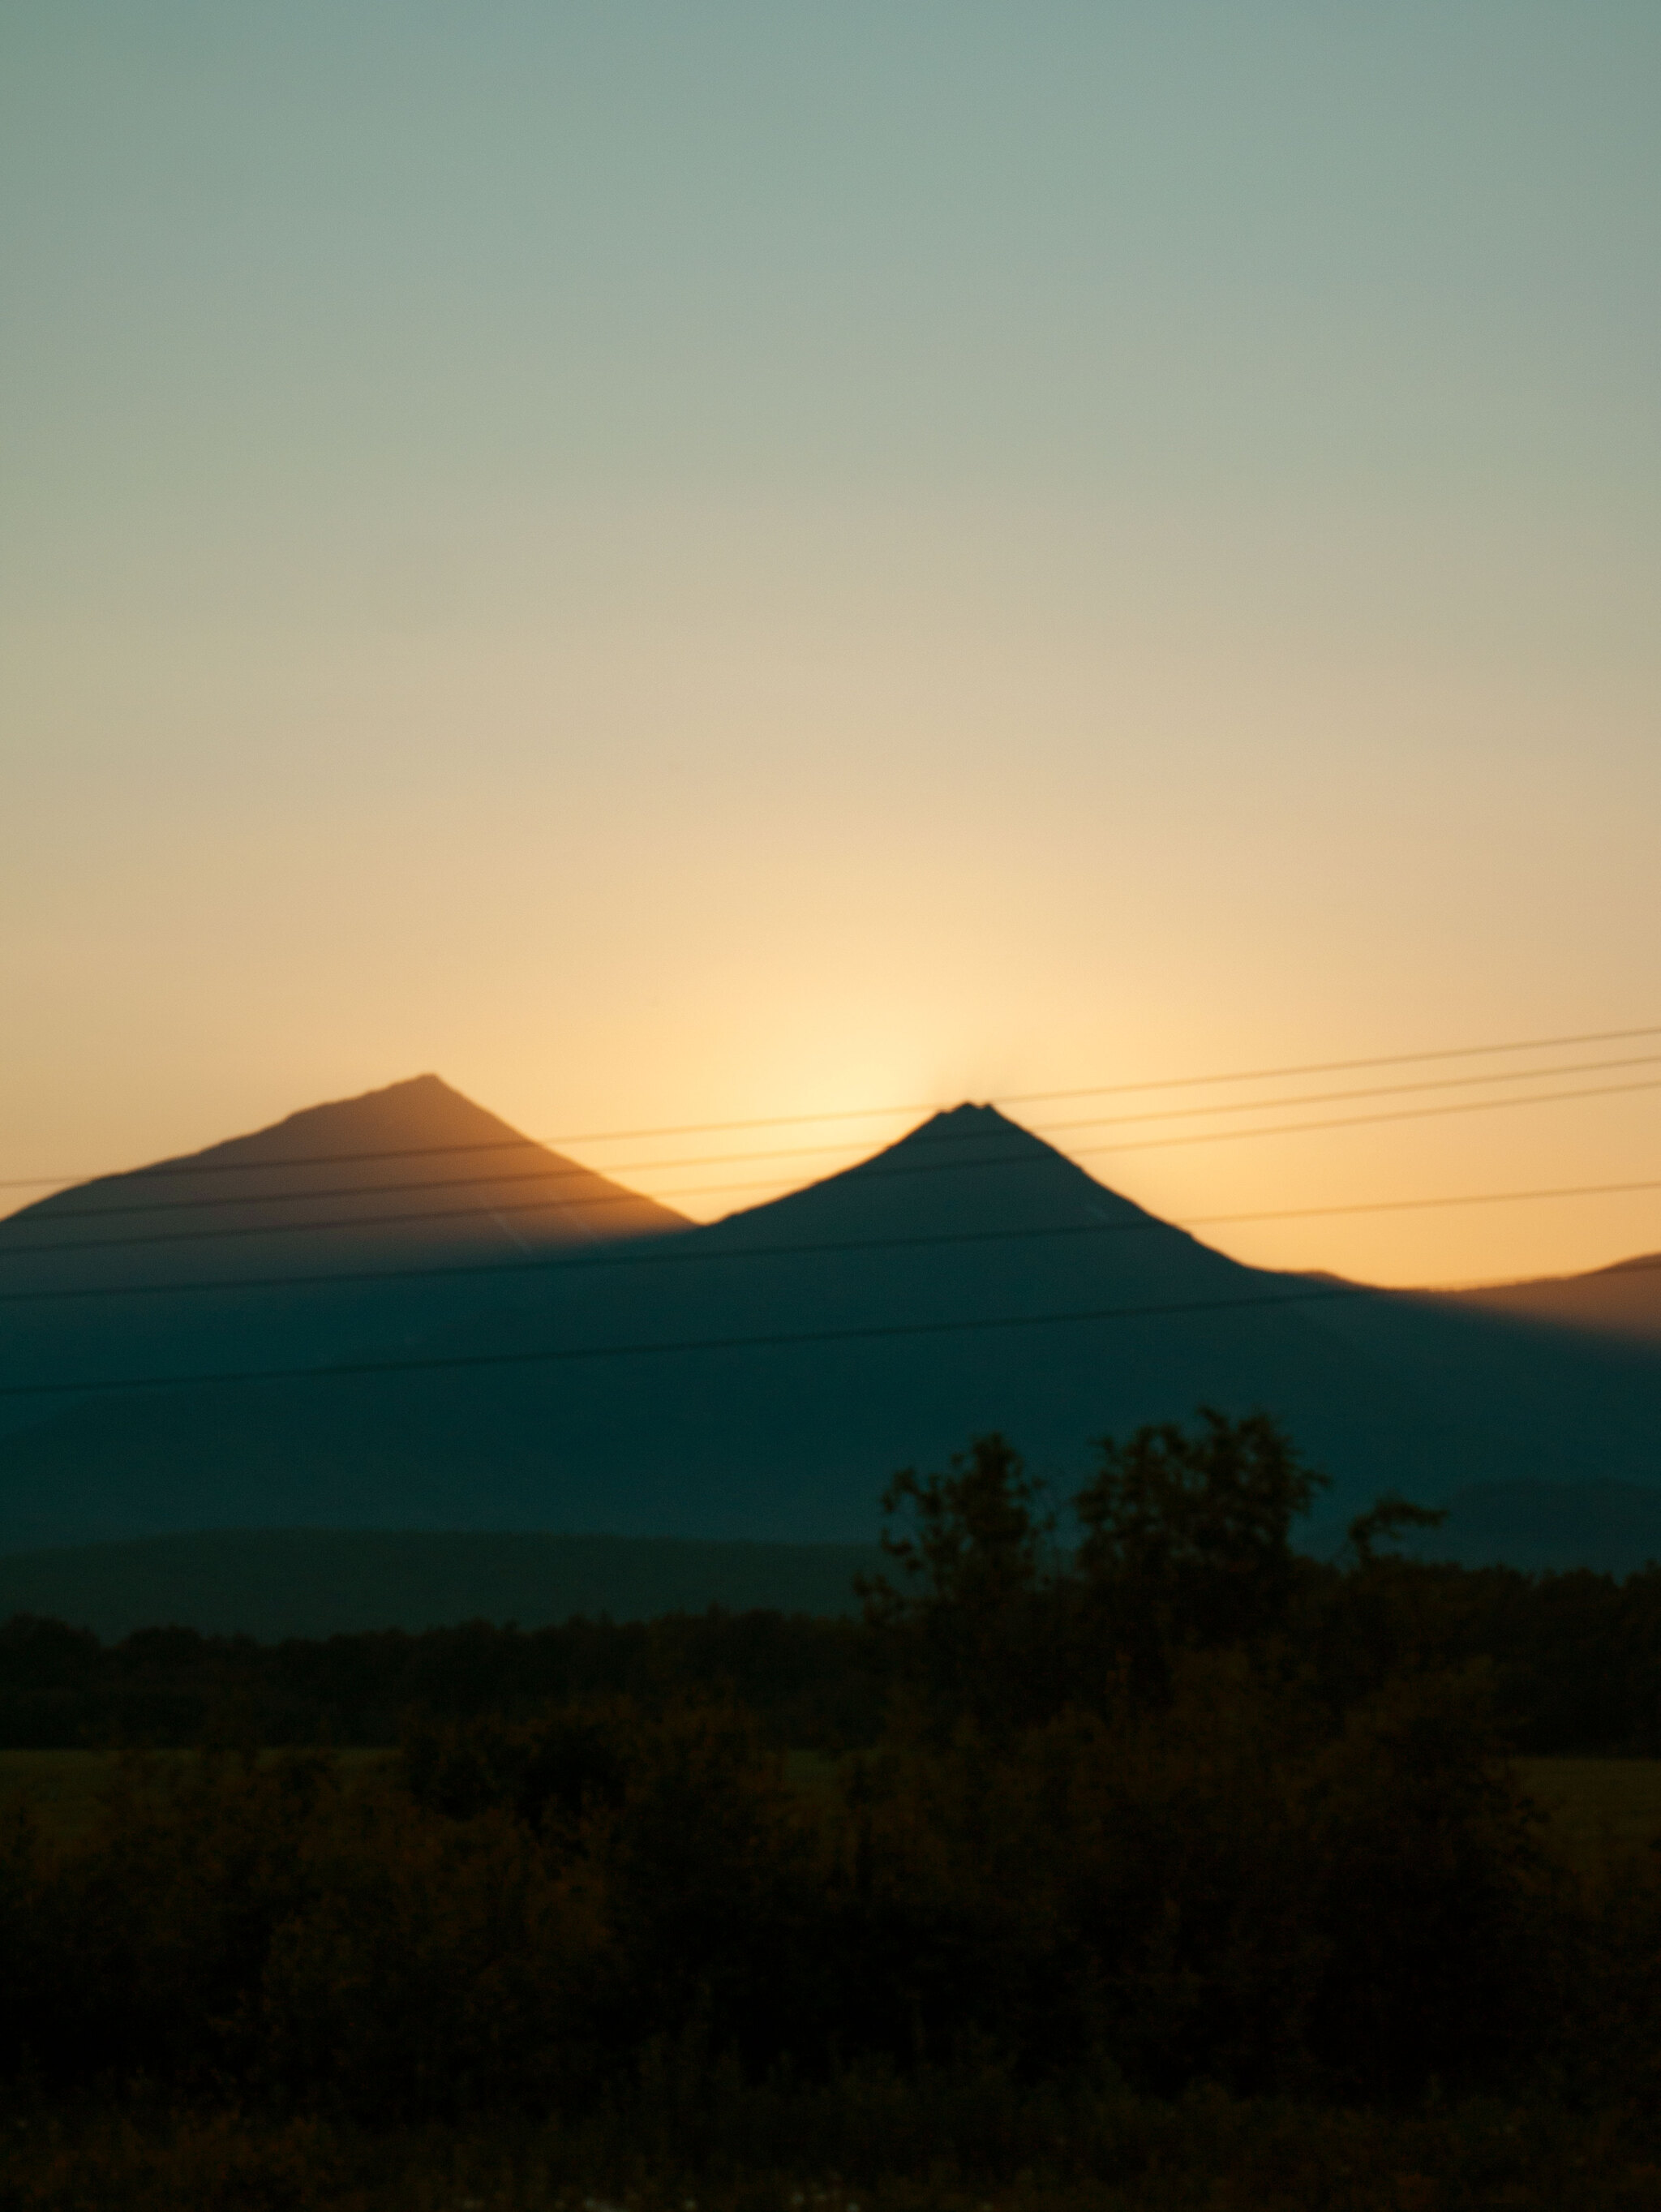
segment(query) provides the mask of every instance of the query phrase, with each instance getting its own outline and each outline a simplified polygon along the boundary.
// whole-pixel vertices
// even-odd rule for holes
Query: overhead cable
[[[579,1204],[653,1204],[652,1198],[581,1164],[557,1159],[548,1165],[451,1177],[421,1177],[409,1182],[347,1183],[318,1189],[215,1194],[52,1209],[48,1218],[55,1224],[78,1219],[106,1220],[116,1217],[239,1206],[297,1205],[388,1194],[535,1182],[543,1183],[602,1182],[615,1194],[574,1201]],[[1465,1087],[1471,1083],[1531,1080],[1657,1065],[1660,1054],[1462,1079],[1434,1079],[1421,1083],[1363,1087],[1349,1091],[1085,1119],[1021,1131],[1045,1139],[1079,1129],[1192,1118],[1223,1113],[1269,1112],[1317,1104]],[[839,1140],[832,1143],[625,1164],[621,1171],[633,1175],[803,1157],[812,1153],[858,1150],[863,1140]],[[979,1127],[931,1132],[929,1145],[987,1143],[989,1133]],[[1424,1111],[1459,1112],[1538,1100],[1478,1100]],[[1281,1131],[1226,1131],[1205,1132],[1194,1142]],[[1606,1095],[1623,1089],[1656,1087],[1640,1084],[1558,1095],[1562,1097]],[[1146,1148],[1134,1145],[1071,1148],[1084,1152]],[[1318,1127],[1345,1125],[1335,1121],[1306,1126]],[[120,1178],[124,1190],[140,1178]],[[1185,1140],[1153,1139],[1155,1144]],[[334,1164],[320,1159],[305,1164]],[[550,1199],[549,1204],[573,1202]]]
[[[273,1275],[90,1285],[59,1285],[35,1291],[0,1291],[0,1304],[40,1301],[346,1286],[366,1283],[497,1275],[537,1275],[594,1267],[697,1264],[902,1249],[1260,1223],[1532,1200],[1539,1201],[1661,1190],[1661,1180],[1644,1182],[1459,1194],[1164,1219],[1139,1212],[1137,1219],[788,1243],[713,1248],[692,1237],[660,1243],[655,1239],[560,1248],[510,1259]]]
[[[589,1131],[540,1139],[512,1133],[498,1140],[306,1155],[265,1160],[161,1163],[133,1170],[0,1179],[0,1188],[77,1185],[125,1175],[158,1177],[387,1159],[510,1149],[517,1146],[625,1141],[667,1136],[714,1133],[743,1129],[815,1125],[840,1120],[879,1118],[944,1110],[938,1100],[627,1130]],[[997,1096],[991,1103],[1005,1105],[1272,1079],[1484,1056],[1501,1053],[1551,1049],[1661,1036],[1661,1024],[1620,1030],[1260,1068]]]
[[[163,1376],[143,1376],[86,1382],[37,1382],[0,1386],[0,1397],[100,1395],[199,1386],[242,1385],[267,1382],[343,1380],[385,1375],[478,1370],[738,1350],[779,1349],[803,1345],[930,1336],[1204,1313],[1276,1309],[1312,1303],[1403,1296],[1364,1285],[1325,1283],[1266,1296],[1155,1302],[944,1321],[858,1325],[847,1328],[501,1352],[358,1359],[324,1367],[306,1365]],[[1635,1268],[1661,1265],[1659,1260],[1633,1263]]]
[[[1622,1095],[1661,1088],[1661,1077],[1637,1082],[1516,1097],[1464,1102],[1247,1129],[1233,1129],[1073,1147],[1065,1154],[1046,1146],[1038,1152],[1002,1154],[985,1160],[909,1160],[885,1163],[881,1153],[846,1171],[866,1183],[892,1176],[953,1171],[967,1167],[975,1171],[1202,1144],[1302,1133]],[[43,1254],[252,1236],[339,1231],[413,1221],[476,1218],[485,1208],[453,1207],[424,1214],[361,1215],[330,1220],[256,1224],[20,1243],[0,1239],[0,1261]],[[319,1194],[271,1194],[242,1201],[252,1206],[307,1199],[373,1198],[391,1188],[431,1189],[452,1187],[427,1182],[408,1186],[357,1187]],[[93,1208],[47,1217],[54,1224],[66,1218],[97,1219],[127,1212],[172,1211],[208,1201],[168,1200],[150,1206]],[[776,1178],[701,1185],[662,1195],[700,1198],[737,1190],[774,1188]],[[639,1205],[641,1194],[619,1189],[582,1201],[585,1212],[609,1204]],[[462,1179],[464,1186],[512,1181],[556,1181],[555,1170],[514,1176]],[[570,1201],[553,1196],[526,1206],[490,1206],[488,1212],[520,1211],[545,1212]]]

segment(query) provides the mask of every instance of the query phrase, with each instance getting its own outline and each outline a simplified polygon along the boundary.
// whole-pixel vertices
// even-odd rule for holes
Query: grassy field
[[[114,1751],[70,1749],[39,1750],[0,1749],[0,1820],[14,1808],[28,1806],[49,1832],[68,1836],[84,1832],[93,1821],[100,1794],[108,1786],[124,1754]],[[821,1794],[832,1787],[837,1762],[815,1752],[799,1751],[788,1753],[785,1770],[792,1786],[806,1793]],[[391,1750],[356,1748],[334,1751],[330,1754],[346,1771],[369,1773],[385,1766],[397,1755]],[[144,1761],[162,1767],[197,1756],[190,1750],[164,1750],[142,1753]]]
[[[1579,1871],[1595,1873],[1644,1851],[1661,1839],[1661,1759],[1540,1758],[1515,1762],[1525,1789],[1548,1816],[1548,1836],[1558,1854]]]
[[[1082,2143],[1042,2141],[1039,2115],[1028,2115],[1020,2152],[979,2158],[863,2134],[843,2088],[809,2097],[806,2118],[828,2121],[840,2155],[825,2156],[815,2127],[781,2160],[730,2145],[690,2158],[656,2142],[652,2126],[586,2125],[506,2124],[367,2134],[312,2118],[264,2118],[211,2112],[165,2115],[94,2111],[0,2118],[0,2208],[9,2212],[1653,2212],[1661,2181],[1651,2144],[1567,2112],[1446,2104],[1403,2114],[1296,2106],[1285,2100],[1237,2100],[1203,2088],[1167,2104],[1112,2092]]]
[[[49,1832],[70,1836],[84,1831],[93,1822],[100,1793],[106,1788],[125,1753],[104,1750],[0,1750],[0,1820],[15,1808],[28,1807]],[[347,1749],[332,1754],[344,1770],[370,1771],[389,1762],[396,1754],[385,1750]],[[161,1767],[196,1758],[194,1751],[165,1750],[142,1754],[146,1763]]]
[[[1661,1842],[1661,1759],[1574,1758],[1522,1759],[1515,1763],[1523,1786],[1547,1816],[1547,1834],[1554,1850],[1580,1871],[1595,1872]],[[92,1821],[99,1797],[123,1754],[102,1750],[0,1750],[0,1819],[13,1807],[27,1804],[48,1829],[62,1835],[80,1832]],[[829,1787],[835,1763],[813,1753],[799,1752],[789,1755],[786,1771],[796,1788],[815,1794]],[[372,1772],[396,1756],[391,1751],[355,1749],[332,1754],[346,1770]],[[191,1759],[193,1752],[173,1751],[146,1754],[150,1760],[164,1763]]]

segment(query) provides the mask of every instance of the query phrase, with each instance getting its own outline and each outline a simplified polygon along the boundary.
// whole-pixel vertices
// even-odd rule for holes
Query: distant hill
[[[58,1192],[0,1220],[0,1383],[324,1362],[348,1348],[394,1347],[496,1302],[498,1275],[421,1271],[535,1259],[570,1248],[682,1230],[683,1218],[532,1141],[429,1074],[356,1097],[311,1108],[251,1135]],[[33,1425],[62,1412],[52,1398],[0,1398],[0,1428]]]
[[[269,1641],[397,1627],[412,1632],[478,1620],[535,1629],[579,1616],[627,1621],[721,1607],[824,1616],[857,1612],[853,1577],[891,1567],[877,1546],[703,1542],[680,1539],[461,1531],[283,1529],[209,1531],[0,1555],[0,1622],[19,1613],[63,1620],[114,1640],[142,1627],[175,1626]],[[1475,1567],[1500,1563],[1528,1571],[1585,1569],[1622,1576],[1661,1559],[1661,1490],[1594,1480],[1574,1485],[1497,1484],[1455,1493],[1448,1522],[1409,1546],[1415,1555]],[[1317,1558],[1337,1555],[1343,1529],[1330,1521],[1306,1534],[1302,1545]]]
[[[1448,1522],[1441,1530],[1427,1533],[1416,1547],[1422,1557],[1453,1559],[1467,1566],[1502,1564],[1531,1571],[1583,1568],[1623,1576],[1661,1559],[1661,1489],[1594,1479],[1574,1484],[1495,1484],[1470,1488],[1454,1496]]]
[[[398,1627],[413,1632],[477,1620],[535,1628],[582,1616],[625,1621],[720,1607],[825,1615],[857,1611],[852,1577],[880,1566],[876,1547],[794,1546],[528,1534],[289,1529],[215,1531],[58,1548],[0,1558],[0,1621],[21,1613],[63,1620],[113,1640],[143,1626],[170,1626],[274,1640]]]
[[[1501,1565],[1528,1572],[1567,1572],[1582,1569],[1622,1577],[1661,1559],[1661,1487],[1592,1478],[1566,1482],[1499,1481],[1458,1489],[1445,1500],[1449,1518],[1435,1529],[1411,1533],[1398,1546],[1404,1555],[1474,1568]],[[1346,1523],[1337,1516],[1320,1511],[1297,1540],[1312,1557],[1331,1560],[1342,1557],[1346,1540]]]
[[[1444,1294],[1452,1302],[1484,1310],[1661,1344],[1661,1255],[1643,1255],[1606,1267],[1575,1275],[1532,1279]]]
[[[1661,1474],[1661,1348],[1439,1299],[1389,1293],[1244,1267],[1134,1206],[991,1108],[943,1113],[858,1167],[711,1226],[571,1253],[476,1285],[484,1294],[393,1347],[413,1368],[118,1395],[85,1401],[0,1443],[0,1540],[15,1548],[215,1528],[544,1529],[729,1540],[870,1542],[882,1486],[899,1465],[938,1465],[977,1431],[1000,1426],[1064,1492],[1088,1470],[1091,1438],[1214,1402],[1234,1413],[1264,1405],[1337,1480],[1329,1511],[1347,1516],[1386,1487],[1433,1502],[1496,1482],[1652,1484]],[[388,1342],[342,1328],[321,1358],[373,1364]],[[287,1341],[274,1333],[258,1364],[284,1364]]]

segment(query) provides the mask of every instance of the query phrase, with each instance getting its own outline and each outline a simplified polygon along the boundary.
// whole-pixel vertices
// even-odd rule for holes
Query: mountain
[[[1537,1279],[1444,1294],[1454,1302],[1486,1311],[1552,1322],[1609,1334],[1617,1334],[1661,1344],[1661,1253],[1638,1256],[1607,1267],[1570,1276]]]
[[[0,1382],[10,1384],[309,1363],[336,1358],[343,1347],[397,1346],[495,1301],[500,1283],[491,1264],[535,1260],[553,1251],[684,1229],[683,1218],[539,1146],[430,1074],[294,1114],[271,1127],[193,1154],[65,1188],[0,1221]],[[52,1397],[0,1397],[0,1426],[33,1425],[60,1412]]]
[[[1605,1480],[1653,1485],[1661,1425],[1661,1351],[1466,1306],[1246,1267],[1137,1207],[990,1108],[943,1113],[858,1167],[712,1225],[571,1253],[489,1280],[490,1300],[405,1342],[406,1369],[372,1372],[379,1352],[338,1339],[327,1355],[343,1371],[84,1401],[0,1446],[0,1540],[15,1547],[230,1527],[533,1529],[731,1540],[870,1541],[886,1478],[903,1464],[939,1465],[977,1431],[999,1426],[1064,1490],[1088,1470],[1091,1438],[1212,1402],[1234,1413],[1264,1405],[1337,1480],[1326,1510],[1348,1514],[1388,1486],[1435,1504],[1474,1484]]]

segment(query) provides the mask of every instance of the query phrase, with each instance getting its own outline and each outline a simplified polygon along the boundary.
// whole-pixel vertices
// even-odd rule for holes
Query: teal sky
[[[1661,13],[1652,4],[171,4],[0,2],[0,1175],[121,1166],[430,1067],[536,1134],[1014,1091],[1661,1023]],[[1656,1092],[1372,1131],[1086,1163],[1167,1213],[1661,1176]],[[1534,1272],[1661,1248],[1661,1202],[1630,1199],[1254,1231],[1242,1255],[1417,1281]]]

